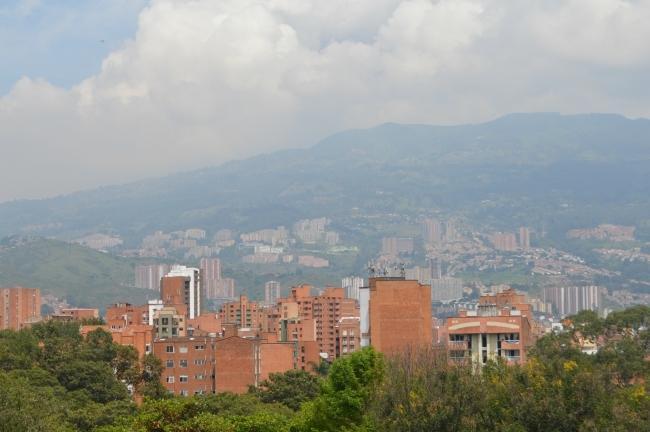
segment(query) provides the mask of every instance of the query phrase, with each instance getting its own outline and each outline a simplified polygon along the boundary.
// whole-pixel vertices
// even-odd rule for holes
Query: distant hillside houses
[[[619,242],[630,241],[634,241],[635,226],[626,226],[607,224],[601,224],[594,228],[580,229],[573,229],[567,232],[567,238],[578,239],[589,239],[606,240]]]

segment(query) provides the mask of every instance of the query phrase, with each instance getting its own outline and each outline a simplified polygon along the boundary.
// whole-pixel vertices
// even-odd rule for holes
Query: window
[[[179,352],[182,353],[187,353],[188,351],[188,350],[187,346],[183,346],[179,347]]]
[[[194,362],[195,365],[201,365],[205,364],[205,360],[203,359],[195,359]]]
[[[145,349],[145,353],[150,353],[151,351],[151,346],[150,344],[146,344]]]
[[[179,364],[181,368],[186,368],[188,365],[188,361],[189,360],[184,359],[180,360]]]
[[[197,374],[196,376],[195,374],[195,379],[198,380],[202,380],[204,379],[204,375],[202,374]]]
[[[167,318],[162,318],[162,325],[168,325],[169,323],[169,319]]]
[[[205,348],[205,346],[203,345],[195,345],[195,350],[204,350]]]
[[[201,388],[201,390],[198,390],[194,391],[195,396],[196,395],[200,395],[204,394],[204,392]]]
[[[167,376],[166,378],[166,382],[170,384],[175,382],[175,377],[173,376]]]
[[[181,395],[179,396],[188,396],[188,391],[186,390],[180,390],[179,394]]]
[[[174,346],[172,345],[167,345],[166,348],[166,353],[174,353]]]
[[[187,383],[188,381],[188,376],[182,375],[179,378],[179,382],[183,383]]]
[[[169,368],[173,368],[174,366],[174,361],[172,360],[166,360],[166,367]]]

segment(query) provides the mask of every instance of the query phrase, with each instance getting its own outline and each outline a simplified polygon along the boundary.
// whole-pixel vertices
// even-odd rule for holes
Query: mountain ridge
[[[560,189],[555,201],[593,195],[595,188],[603,188],[602,197],[611,198],[611,187],[600,177],[607,175],[616,177],[615,186],[625,192],[617,200],[639,201],[639,183],[650,182],[650,119],[627,119],[617,114],[514,113],[483,123],[438,126],[434,125],[386,123],[372,128],[343,131],[332,135],[307,148],[282,150],[192,171],[118,185],[108,186],[41,200],[17,201],[0,204],[0,236],[23,232],[28,225],[45,225],[37,234],[69,237],[95,231],[140,236],[148,230],[198,225],[211,229],[226,227],[249,229],[288,223],[303,217],[341,214],[357,203],[365,210],[396,207],[389,202],[378,200],[372,195],[380,190],[406,200],[409,211],[417,211],[421,199],[423,208],[434,207],[464,211],[481,196],[497,196],[514,202],[525,190],[510,196],[516,188],[532,190],[539,197],[544,181]],[[595,184],[579,186],[581,177],[594,178]],[[260,212],[267,212],[271,217],[258,217]]]

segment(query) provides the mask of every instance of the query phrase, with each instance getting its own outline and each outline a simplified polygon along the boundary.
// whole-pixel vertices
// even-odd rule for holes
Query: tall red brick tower
[[[0,330],[9,329],[18,330],[31,324],[41,320],[41,299],[40,290],[33,288],[14,287],[12,288],[0,288]]]
[[[427,347],[432,345],[431,286],[421,284],[416,280],[407,280],[402,277],[376,277],[369,280],[369,321],[370,345],[380,352],[387,354],[396,354],[410,348]]]

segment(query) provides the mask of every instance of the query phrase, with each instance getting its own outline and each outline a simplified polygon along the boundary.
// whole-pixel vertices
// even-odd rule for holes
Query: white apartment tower
[[[341,285],[345,290],[347,297],[359,301],[360,297],[359,296],[359,292],[360,288],[364,286],[364,279],[360,277],[356,276],[350,276],[342,279]]]
[[[270,281],[265,283],[265,303],[269,305],[275,305],[278,300],[281,296],[281,286],[279,282],[275,281]]]

